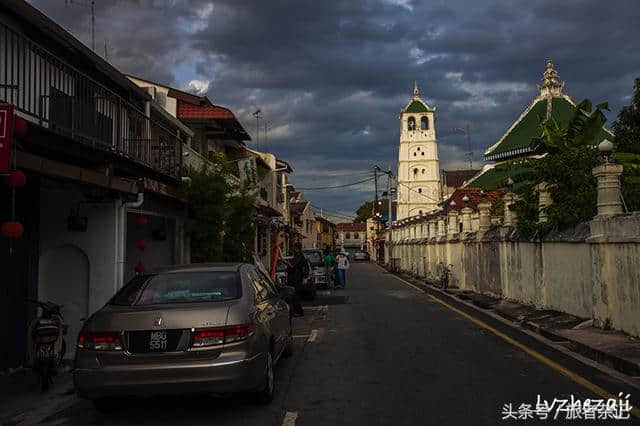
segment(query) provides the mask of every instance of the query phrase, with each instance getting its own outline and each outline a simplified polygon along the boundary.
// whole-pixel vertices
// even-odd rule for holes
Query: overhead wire
[[[441,201],[430,197],[426,195],[421,192],[419,192],[409,186],[405,184],[400,182],[396,179],[397,184],[405,187],[419,195],[420,195],[434,202],[438,203],[442,202]]]
[[[308,191],[313,190],[320,190],[331,189],[342,188],[356,185],[374,180],[374,176],[366,179],[355,182],[352,182],[347,184],[331,186],[319,187],[295,187],[296,190]]]

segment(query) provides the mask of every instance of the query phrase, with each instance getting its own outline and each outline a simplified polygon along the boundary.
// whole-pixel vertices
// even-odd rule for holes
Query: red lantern
[[[138,228],[142,228],[148,224],[148,219],[144,216],[139,216],[136,223]]]
[[[17,136],[24,137],[27,135],[28,131],[28,121],[20,117],[15,117],[14,122],[14,132]]]
[[[143,239],[142,239],[138,241],[136,245],[139,250],[143,251],[146,249],[147,245],[147,241]]]
[[[14,170],[5,179],[6,184],[10,187],[23,187],[26,183],[26,175],[20,170]]]
[[[140,262],[135,265],[135,272],[137,273],[141,273],[145,271],[145,269],[144,265]]]
[[[8,221],[3,223],[0,229],[1,234],[6,237],[11,238],[18,238],[22,236],[24,232],[24,228],[22,224],[16,221]]]

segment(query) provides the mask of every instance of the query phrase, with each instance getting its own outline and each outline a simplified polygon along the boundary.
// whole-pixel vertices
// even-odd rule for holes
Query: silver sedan
[[[262,402],[271,402],[274,392],[274,366],[281,356],[290,354],[293,347],[291,319],[289,307],[269,278],[251,264],[195,264],[172,268],[137,276],[119,291],[107,304],[88,319],[79,335],[75,360],[74,381],[78,395],[95,401],[96,407],[108,409],[112,397],[191,393],[218,393],[254,391]]]

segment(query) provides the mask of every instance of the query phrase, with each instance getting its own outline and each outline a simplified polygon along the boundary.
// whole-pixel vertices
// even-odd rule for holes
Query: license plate
[[[166,351],[168,343],[167,340],[167,331],[153,331],[150,333],[149,346],[149,351]]]
[[[178,346],[183,346],[180,342],[183,335],[183,330],[155,330],[151,331],[134,331],[128,332],[129,340],[128,348],[129,352],[134,353],[165,352],[170,352],[179,351],[185,349]]]

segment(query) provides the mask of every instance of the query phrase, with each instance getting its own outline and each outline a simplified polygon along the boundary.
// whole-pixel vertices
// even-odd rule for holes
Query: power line
[[[437,200],[430,197],[426,195],[421,192],[419,192],[409,186],[405,184],[400,182],[396,179],[397,184],[400,185],[401,185],[416,193],[428,199],[437,203],[440,203],[440,200]]]
[[[359,181],[341,185],[323,187],[305,188],[297,188],[296,186],[296,190],[308,191],[313,190],[320,190],[329,189],[342,188],[356,185],[374,180],[374,179],[375,178],[371,177],[364,180]]]
[[[321,210],[323,214],[325,214],[328,216],[339,217],[337,218],[353,220],[355,217],[355,215],[351,216],[341,213],[325,209],[316,205],[312,204],[311,205],[312,207],[316,209]]]

